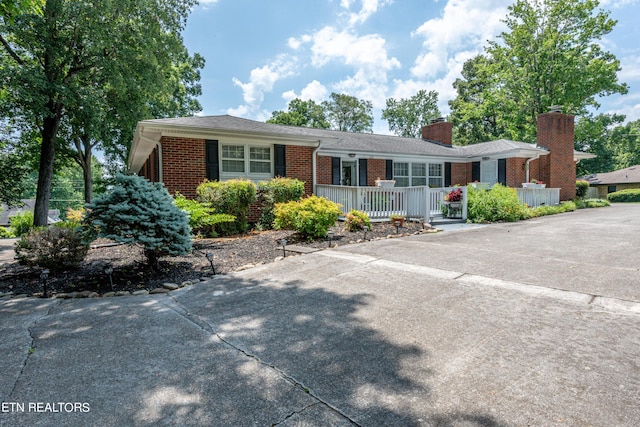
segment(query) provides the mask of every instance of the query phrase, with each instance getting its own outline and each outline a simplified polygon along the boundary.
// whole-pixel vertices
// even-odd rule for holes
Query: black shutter
[[[388,180],[393,180],[393,161],[391,160],[386,160],[386,174],[385,179]]]
[[[361,186],[367,186],[367,159],[359,159],[359,174],[358,185]]]
[[[286,145],[275,144],[274,147],[274,157],[275,155],[274,169],[275,177],[286,177]]]
[[[206,140],[206,176],[208,180],[215,181],[219,180],[220,176],[219,170],[220,168],[219,164],[218,145],[218,140]]]
[[[340,158],[336,157],[332,157],[332,185],[340,185],[341,175],[341,163]]]
[[[498,162],[498,182],[505,186],[507,185],[506,182],[506,159],[499,159]]]
[[[472,182],[480,181],[480,162],[472,162]]]
[[[444,167],[444,186],[449,188],[452,184],[451,179],[451,171],[452,167],[450,162],[445,162]]]

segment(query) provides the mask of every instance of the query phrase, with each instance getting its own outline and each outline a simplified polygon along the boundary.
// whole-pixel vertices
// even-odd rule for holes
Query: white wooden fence
[[[521,202],[531,207],[536,207],[544,205],[551,206],[560,204],[560,188],[554,188],[535,189],[527,188],[518,188],[516,191]]]
[[[446,194],[453,190],[453,187],[441,188],[430,188],[425,186],[384,188],[380,187],[362,187],[348,186],[316,185],[316,195],[330,200],[341,205],[343,215],[347,214],[351,209],[359,210],[367,213],[371,219],[388,219],[390,215],[400,215],[410,218],[421,219],[428,221],[442,216],[441,208]],[[460,187],[464,193],[460,211],[460,219],[467,220],[467,187]]]

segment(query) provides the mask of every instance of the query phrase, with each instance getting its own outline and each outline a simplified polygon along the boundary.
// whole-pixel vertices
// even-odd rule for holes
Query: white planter
[[[386,188],[394,188],[396,181],[394,180],[376,180],[375,183],[377,187]]]

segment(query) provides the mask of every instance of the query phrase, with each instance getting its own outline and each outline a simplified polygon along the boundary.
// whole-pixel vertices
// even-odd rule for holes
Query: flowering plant
[[[463,193],[461,188],[456,188],[445,195],[444,199],[445,201],[454,202],[460,202],[462,199]]]

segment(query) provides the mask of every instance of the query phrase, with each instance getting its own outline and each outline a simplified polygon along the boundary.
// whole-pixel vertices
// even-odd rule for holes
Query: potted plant
[[[462,188],[457,187],[452,190],[444,196],[444,202],[441,208],[442,212],[445,217],[452,217],[457,215],[460,211],[462,204],[463,193]]]
[[[401,215],[396,214],[392,214],[389,218],[393,225],[397,227],[402,227],[405,219],[405,217]]]

